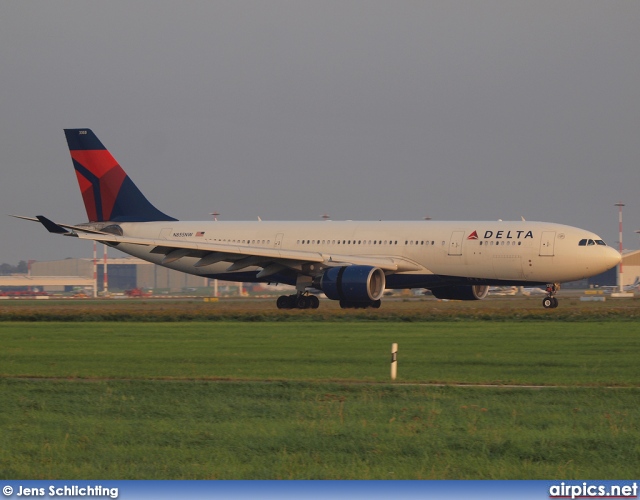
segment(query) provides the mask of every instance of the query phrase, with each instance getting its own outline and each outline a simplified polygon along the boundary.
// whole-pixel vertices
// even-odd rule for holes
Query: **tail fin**
[[[90,222],[114,221],[119,222],[169,221],[175,219],[166,215],[154,207],[146,198],[90,129],[64,129],[88,217]]]

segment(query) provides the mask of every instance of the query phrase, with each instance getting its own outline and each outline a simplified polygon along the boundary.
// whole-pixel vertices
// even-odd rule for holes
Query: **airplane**
[[[629,291],[640,290],[640,276],[636,276],[635,280],[632,284],[628,285],[627,284],[624,288],[625,291]]]
[[[562,224],[527,221],[340,221],[288,222],[250,221],[246,222],[206,221],[180,221],[162,212],[151,204],[91,130],[82,128],[64,130],[89,221],[74,225],[56,223],[46,217],[16,217],[40,222],[49,232],[87,240],[95,240],[152,263],[202,277],[232,281],[278,283],[294,286],[297,293],[278,297],[276,304],[279,309],[316,309],[320,302],[313,292],[322,291],[330,300],[337,300],[342,308],[379,308],[385,289],[427,288],[439,299],[478,300],[485,298],[492,286],[546,286],[543,308],[558,307],[556,295],[561,282],[578,280],[604,272],[620,262],[621,255],[592,232]]]
[[[636,277],[633,283],[628,285],[624,285],[622,290],[625,292],[640,290],[640,276],[636,276]],[[605,293],[608,294],[620,291],[620,286],[616,285],[604,285],[597,288]]]

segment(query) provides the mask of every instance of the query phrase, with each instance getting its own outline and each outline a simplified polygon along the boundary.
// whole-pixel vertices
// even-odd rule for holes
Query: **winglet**
[[[39,222],[41,222],[44,227],[51,233],[60,234],[65,234],[70,232],[52,221],[41,215],[35,216]]]

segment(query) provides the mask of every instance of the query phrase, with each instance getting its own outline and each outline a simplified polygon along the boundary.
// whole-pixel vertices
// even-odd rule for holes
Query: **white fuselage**
[[[387,288],[423,287],[457,278],[472,282],[495,283],[548,283],[572,281],[596,275],[616,265],[620,259],[619,253],[604,244],[596,234],[577,228],[553,223],[520,221],[445,222],[437,221],[393,222],[372,221],[366,222],[343,221],[293,222],[233,222],[211,221],[198,222],[175,221],[167,222],[120,223],[124,236],[232,245],[238,247],[315,252],[329,258],[334,255],[389,257],[398,258],[413,265],[413,269],[390,274],[387,279]],[[186,256],[162,265],[187,273],[236,281],[288,281],[272,277],[262,280],[255,277],[260,267],[249,267],[237,272],[227,272],[230,263],[224,261],[201,267],[194,267],[199,257]],[[160,265],[165,256],[154,252],[148,246],[120,243],[117,248],[129,254]],[[580,244],[584,239],[600,243]]]

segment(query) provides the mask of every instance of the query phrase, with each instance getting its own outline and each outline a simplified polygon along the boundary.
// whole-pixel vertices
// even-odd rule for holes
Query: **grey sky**
[[[325,211],[335,219],[420,220],[426,215],[443,220],[525,219],[558,222],[593,230],[613,246],[618,239],[616,201],[625,201],[625,248],[638,248],[640,164],[640,1],[627,1],[327,1],[80,1],[2,2],[0,14],[0,262],[16,263],[22,259],[52,260],[72,256],[91,256],[91,244],[49,235],[40,225],[8,218],[5,214],[46,215],[59,222],[75,223],[87,220],[62,128],[91,127],[147,197],[164,213],[186,220],[209,219],[208,212],[219,211],[223,220],[318,220]]]

